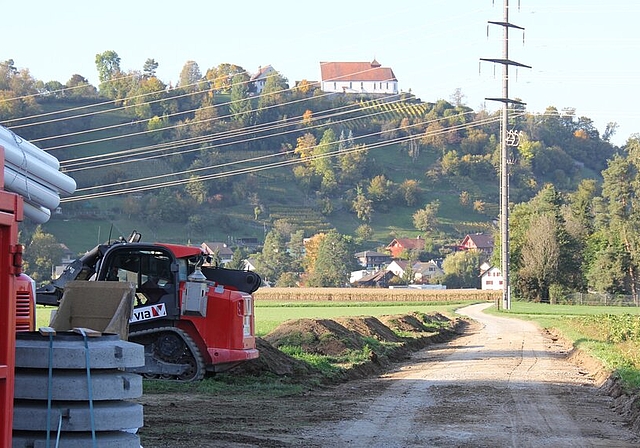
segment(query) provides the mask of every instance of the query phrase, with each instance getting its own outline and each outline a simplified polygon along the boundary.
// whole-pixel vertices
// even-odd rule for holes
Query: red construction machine
[[[175,379],[182,381],[194,381],[202,379],[207,371],[221,372],[242,362],[258,357],[254,329],[254,306],[251,294],[261,286],[261,277],[250,271],[236,270],[207,266],[207,255],[198,247],[170,244],[140,242],[141,234],[135,231],[126,239],[121,238],[114,242],[99,245],[66,267],[60,277],[36,292],[36,303],[47,305],[58,305],[64,296],[66,285],[80,281],[108,282],[112,281],[127,282],[135,285],[135,301],[129,325],[128,340],[145,346],[145,366],[134,371],[151,378]]]

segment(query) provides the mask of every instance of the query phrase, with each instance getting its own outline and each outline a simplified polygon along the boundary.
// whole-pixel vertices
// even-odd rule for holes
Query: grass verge
[[[620,307],[590,306],[555,305],[514,301],[510,310],[499,310],[490,307],[486,312],[494,314],[507,315],[536,322],[541,327],[558,332],[565,338],[571,341],[574,347],[581,350],[600,361],[607,370],[620,377],[624,388],[629,391],[640,389],[640,308]]]

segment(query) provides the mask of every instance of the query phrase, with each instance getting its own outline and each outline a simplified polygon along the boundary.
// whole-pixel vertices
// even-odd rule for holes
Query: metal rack
[[[23,218],[23,199],[17,194],[4,191],[4,179],[3,170],[0,168],[0,446],[7,447],[12,445],[13,402],[14,394],[15,334],[16,305],[15,296],[15,276],[20,273],[21,259],[21,246],[17,245],[18,237],[18,224]],[[0,146],[0,166],[4,168],[4,149]]]

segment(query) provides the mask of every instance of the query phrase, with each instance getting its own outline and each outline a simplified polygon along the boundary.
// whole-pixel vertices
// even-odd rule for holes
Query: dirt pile
[[[431,314],[413,313],[412,314],[376,317],[352,317],[336,319],[302,319],[287,321],[262,338],[257,339],[260,358],[244,363],[233,370],[234,374],[243,374],[258,375],[267,373],[294,379],[306,379],[321,373],[307,363],[285,354],[280,348],[285,346],[296,347],[306,353],[331,357],[339,357],[351,351],[361,351],[368,345],[372,350],[369,361],[344,368],[344,372],[335,379],[351,379],[377,373],[387,366],[390,362],[405,359],[413,351],[434,342],[439,342],[454,336],[454,328],[459,324],[438,313]],[[442,329],[438,331],[433,330],[432,322],[438,322]],[[371,338],[382,344],[369,344]]]
[[[349,350],[361,350],[365,344],[361,334],[348,329],[334,320],[326,319],[300,319],[283,323],[263,338],[277,348],[283,346],[299,346],[304,352],[329,356],[339,356]]]

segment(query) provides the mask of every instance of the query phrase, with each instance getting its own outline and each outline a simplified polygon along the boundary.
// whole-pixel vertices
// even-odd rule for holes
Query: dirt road
[[[414,354],[410,360],[389,373],[379,377],[353,381],[300,396],[250,402],[217,397],[214,401],[196,397],[163,397],[145,405],[145,426],[161,424],[164,432],[147,432],[145,447],[312,447],[341,448],[346,446],[371,448],[422,447],[639,447],[640,439],[631,432],[620,416],[611,410],[611,398],[599,392],[588,369],[567,361],[566,347],[527,322],[484,314],[482,310],[489,305],[483,304],[463,308],[460,313],[476,321],[462,335],[449,343],[435,345]]]
[[[427,349],[415,355],[412,363],[380,380],[389,384],[379,395],[371,397],[358,408],[356,418],[325,426],[314,432],[311,438],[317,443],[322,436],[324,447],[560,447],[638,447],[640,442],[625,426],[620,417],[609,409],[610,398],[598,394],[586,372],[564,359],[563,347],[544,337],[534,325],[526,322],[487,315],[481,311],[489,305],[473,305],[460,312],[481,324],[468,334],[440,347]]]

